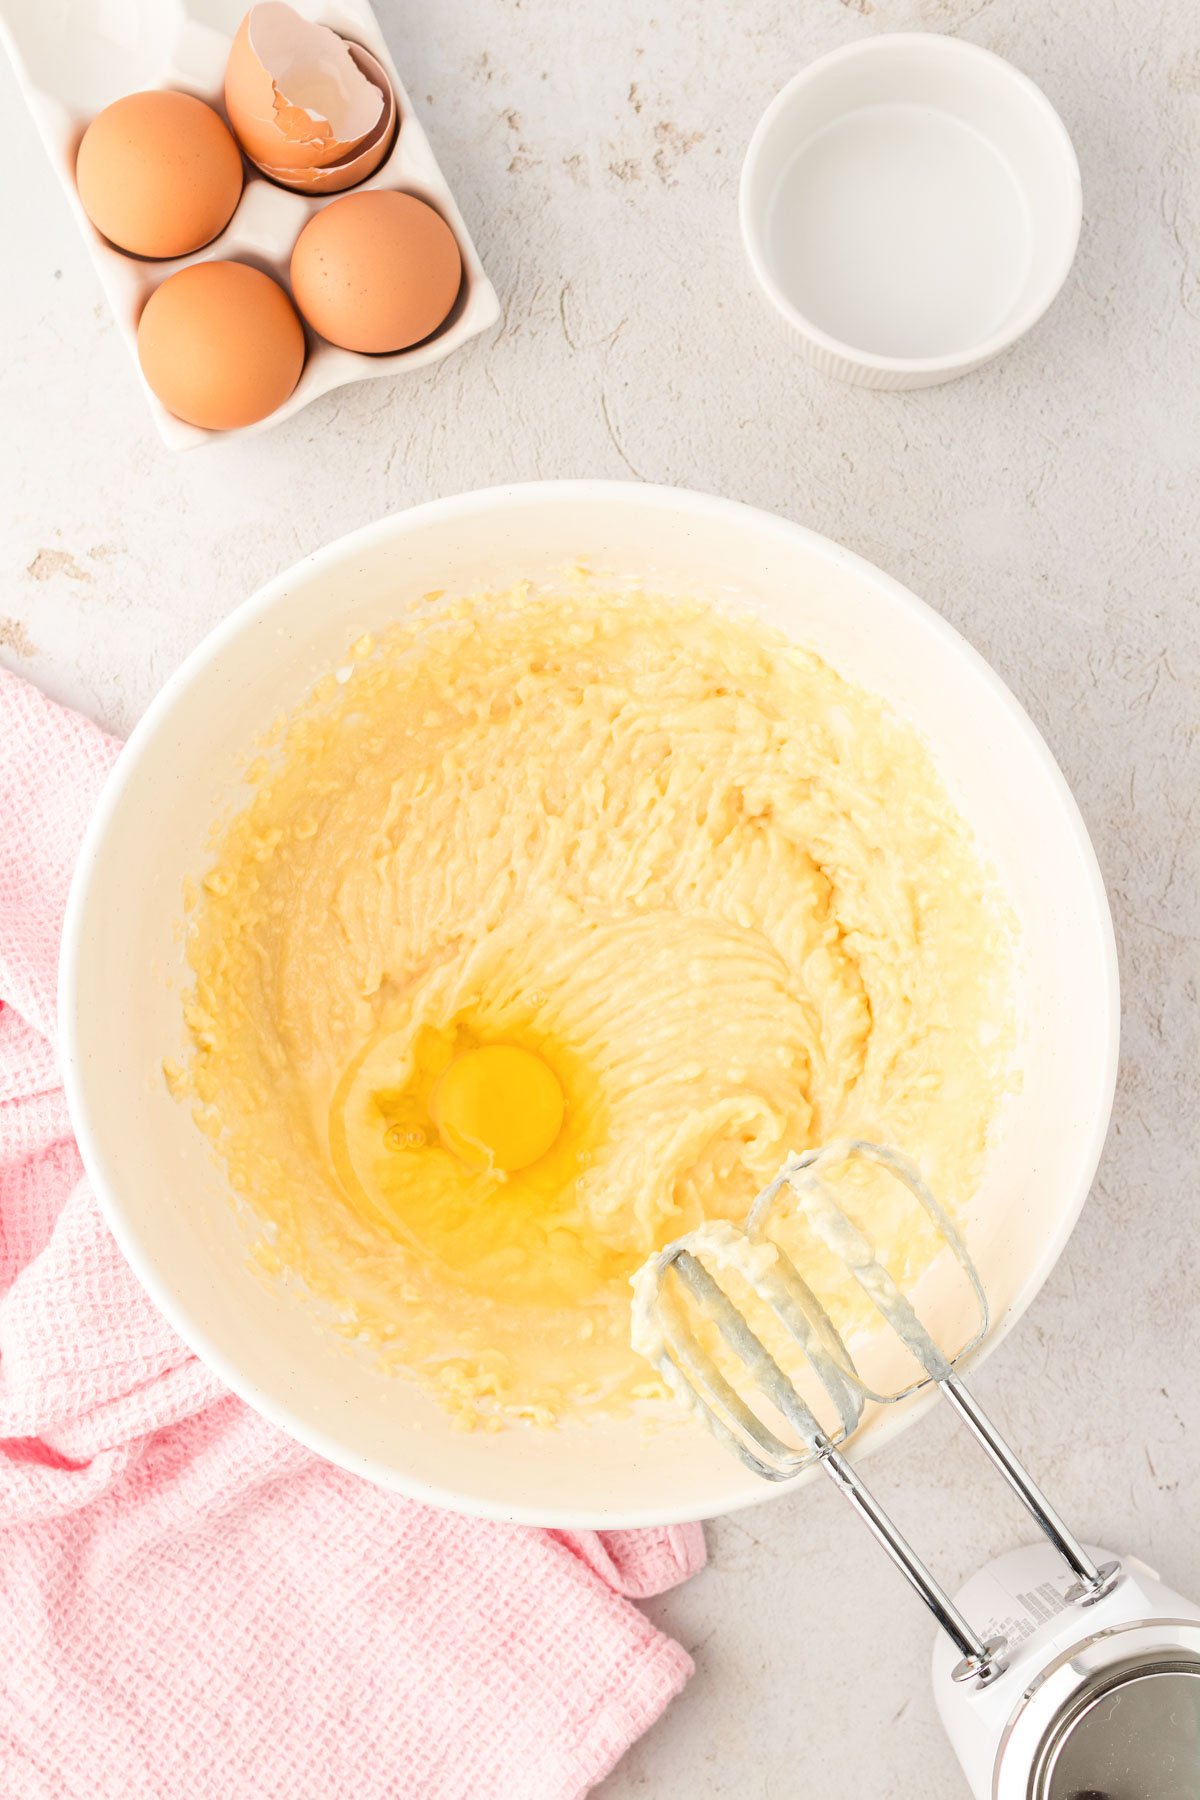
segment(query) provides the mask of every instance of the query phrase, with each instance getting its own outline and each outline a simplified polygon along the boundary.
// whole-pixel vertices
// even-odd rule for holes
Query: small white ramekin
[[[741,229],[750,264],[766,295],[795,332],[807,359],[831,376],[879,389],[922,388],[968,373],[1010,346],[1040,318],[1060,291],[1074,257],[1083,213],[1078,162],[1066,128],[1040,89],[1005,60],[973,44],[936,33],[899,33],[874,36],[824,56],[797,74],[767,109],[751,139],[739,188]]]

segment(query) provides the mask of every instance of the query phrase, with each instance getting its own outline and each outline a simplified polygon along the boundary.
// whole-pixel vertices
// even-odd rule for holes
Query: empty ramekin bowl
[[[808,359],[831,376],[884,390],[927,386],[965,374],[1010,346],[1040,318],[1060,291],[1075,255],[1082,215],[1080,170],[1067,130],[1045,96],[1026,76],[987,49],[929,32],[878,35],[829,54],[800,72],[777,96],[754,132],[743,168],[740,197],[741,228],[751,267],[769,299],[793,328]]]

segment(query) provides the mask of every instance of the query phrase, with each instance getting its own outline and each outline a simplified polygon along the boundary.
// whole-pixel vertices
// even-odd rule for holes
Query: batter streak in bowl
[[[789,1152],[840,1136],[904,1144],[942,1197],[969,1200],[1009,1066],[1011,926],[918,736],[818,658],[751,621],[640,592],[601,593],[585,579],[425,607],[318,684],[251,766],[249,804],[222,829],[189,924],[191,1054],[183,1086],[257,1227],[259,1261],[300,1280],[341,1328],[435,1391],[466,1425],[615,1409],[661,1389],[629,1347],[629,1278],[650,1251],[706,1218],[738,1218]],[[906,1275],[919,1270],[924,1247],[884,1217],[873,1232]]]

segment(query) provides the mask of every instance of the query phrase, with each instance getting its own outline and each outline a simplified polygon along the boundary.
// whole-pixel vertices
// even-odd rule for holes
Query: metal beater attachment
[[[886,1406],[935,1383],[1077,1579],[1067,1598],[1086,1607],[1110,1593],[1122,1575],[1119,1562],[1096,1565],[1041,1492],[954,1371],[956,1363],[978,1345],[988,1330],[988,1307],[982,1283],[955,1225],[910,1163],[892,1149],[860,1141],[844,1141],[792,1158],[756,1199],[742,1231],[729,1224],[708,1224],[671,1244],[649,1261],[635,1279],[633,1345],[657,1367],[677,1397],[760,1478],[782,1482],[817,1462],[851,1504],[961,1652],[953,1678],[985,1686],[1005,1670],[1006,1640],[983,1640],[963,1617],[839,1450],[857,1428],[867,1402]],[[943,1352],[828,1180],[829,1170],[870,1164],[906,1188],[930,1222],[938,1254],[947,1250],[958,1263],[975,1316],[975,1326],[951,1356]],[[865,1381],[829,1313],[773,1236],[781,1200],[816,1243],[838,1260],[921,1371],[886,1392]],[[744,1293],[774,1342],[770,1350],[726,1288]],[[780,1365],[798,1354],[805,1390]],[[713,1354],[723,1343],[726,1374]]]

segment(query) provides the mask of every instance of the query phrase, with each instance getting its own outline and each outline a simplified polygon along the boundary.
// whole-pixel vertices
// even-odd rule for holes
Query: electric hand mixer
[[[942,1627],[933,1664],[934,1698],[976,1800],[1200,1800],[1200,1609],[1163,1586],[1152,1572],[1129,1557],[1123,1563],[1078,1542],[956,1374],[956,1364],[980,1343],[988,1328],[987,1298],[959,1231],[912,1166],[890,1148],[848,1141],[793,1158],[757,1197],[742,1231],[725,1223],[700,1227],[653,1257],[635,1280],[634,1343],[661,1371],[670,1388],[742,1462],[767,1481],[784,1481],[816,1462],[842,1492]],[[939,1389],[1035,1521],[1046,1541],[1000,1558],[950,1599],[839,1450],[858,1426],[867,1403],[894,1404],[932,1383]],[[944,1353],[827,1178],[833,1167],[870,1166],[906,1188],[963,1274],[978,1322],[954,1354]],[[920,1371],[911,1382],[883,1392],[865,1380],[829,1313],[768,1231],[782,1195],[817,1242],[836,1257]],[[816,1382],[820,1405],[784,1371],[782,1344]],[[770,1350],[726,1289],[741,1291],[775,1345]]]

